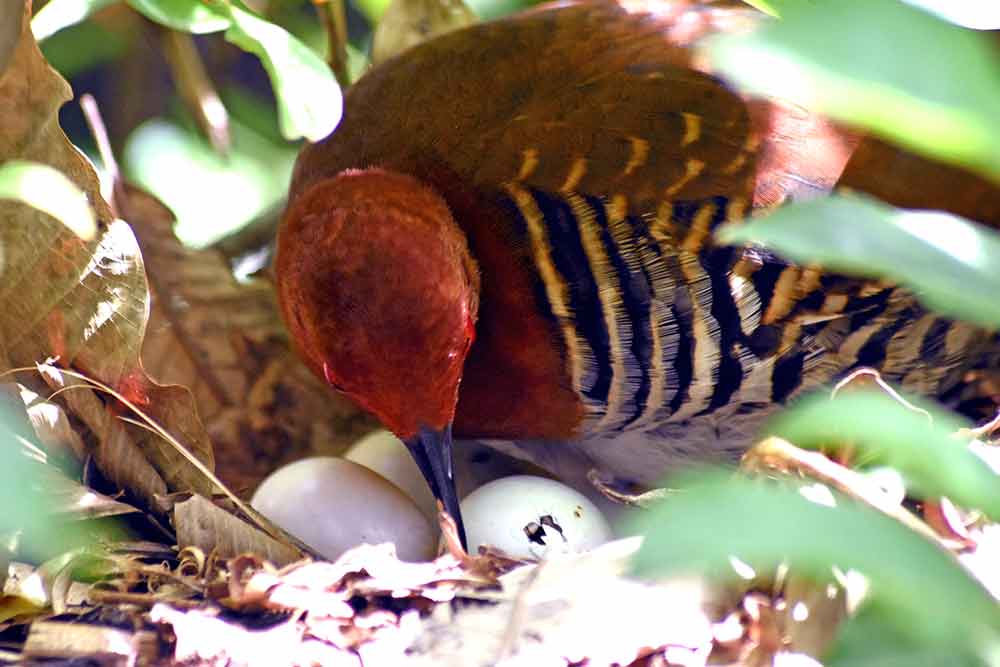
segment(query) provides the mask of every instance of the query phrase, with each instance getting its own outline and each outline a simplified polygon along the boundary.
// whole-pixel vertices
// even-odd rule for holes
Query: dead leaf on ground
[[[165,513],[169,510],[169,503],[165,502],[168,491],[167,483],[139,448],[122,421],[117,418],[86,382],[63,373],[60,369],[50,365],[38,366],[39,373],[52,391],[60,392],[59,397],[69,411],[84,423],[97,442],[91,453],[98,468],[117,487],[128,491],[143,502],[150,511]]]
[[[704,666],[712,646],[712,625],[703,612],[705,591],[698,580],[679,580],[668,582],[643,582],[622,577],[621,572],[641,541],[637,537],[609,543],[588,553],[555,558],[541,564],[519,568],[500,578],[501,591],[485,594],[498,604],[465,606],[454,610],[444,605],[437,606],[410,652],[419,655],[419,665],[490,665],[506,659],[513,665],[561,666],[585,662],[588,666],[625,665],[651,654],[663,654],[673,663]]]
[[[143,346],[144,367],[159,381],[190,386],[214,445],[219,477],[237,491],[253,488],[277,466],[308,455],[338,454],[374,424],[343,398],[337,397],[307,370],[291,350],[278,311],[272,284],[260,279],[238,281],[221,252],[185,248],[173,233],[174,218],[171,212],[150,194],[127,186],[120,207],[139,239],[151,291],[151,316]]]
[[[30,367],[52,358],[61,368],[71,368],[110,386],[149,413],[205,463],[212,466],[211,447],[189,391],[182,387],[155,385],[144,372],[138,356],[148,313],[148,295],[143,264],[135,237],[126,223],[114,219],[100,192],[94,169],[78,150],[71,145],[58,124],[58,108],[73,96],[67,83],[44,61],[29,27],[30,2],[10,2],[0,12],[0,24],[20,26],[20,37],[0,76],[0,160],[21,159],[44,163],[59,169],[86,193],[99,219],[99,233],[93,241],[84,242],[55,220],[25,205],[8,201],[0,202],[0,243],[4,261],[0,271],[0,363],[4,369]],[[209,490],[210,484],[190,464],[149,431],[110,418],[95,432],[97,461],[103,472],[123,488],[146,487],[145,500],[154,493],[138,468],[120,470],[121,452],[107,453],[109,447],[137,448],[154,467],[169,490]],[[104,410],[120,415],[123,409],[112,400]],[[105,404],[106,397],[96,398],[92,408]],[[41,391],[39,387],[23,376],[18,379]],[[76,388],[69,393],[89,391]]]
[[[129,664],[150,664],[158,655],[158,639],[155,633],[150,631],[133,632],[112,627],[54,621],[33,622],[23,649],[24,656],[30,658],[79,658],[91,660],[98,656],[105,659],[115,657],[114,663],[125,661]]]
[[[174,521],[179,548],[196,547],[207,553],[215,553],[221,558],[231,558],[243,553],[255,553],[274,563],[284,564],[300,560],[304,554],[290,546],[279,542],[253,526],[216,505],[202,496],[194,495],[190,499],[174,504]]]

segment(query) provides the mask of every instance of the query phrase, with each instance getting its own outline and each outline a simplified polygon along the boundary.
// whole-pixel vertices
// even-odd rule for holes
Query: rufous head
[[[378,418],[403,440],[411,439],[424,429],[445,430],[453,419],[463,365],[474,335],[478,301],[478,274],[464,238],[442,197],[414,178],[384,169],[348,170],[313,185],[290,202],[279,232],[275,271],[281,310],[297,349],[316,374]]]

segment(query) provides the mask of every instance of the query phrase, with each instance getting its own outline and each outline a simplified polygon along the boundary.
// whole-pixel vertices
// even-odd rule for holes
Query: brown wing
[[[582,191],[603,196],[626,191],[641,211],[665,195],[691,198],[747,191],[753,161],[745,159],[751,132],[745,104],[716,80],[691,68],[690,43],[725,22],[750,21],[751,13],[699,7],[685,11],[684,32],[672,38],[667,27],[676,24],[676,16],[631,15],[613,2],[596,2],[524,15],[459,31],[415,48],[368,74],[348,92],[343,123],[329,139],[305,150],[299,160],[292,189],[296,193],[315,179],[349,167],[379,165],[425,176],[430,182],[458,178],[487,191],[523,174],[528,185],[557,191],[570,179]]]
[[[750,29],[762,16],[753,10],[698,5],[675,8],[660,14],[626,11],[617,2],[597,1],[544,9],[458,31],[411,50],[369,73],[348,92],[343,122],[330,138],[303,151],[293,179],[292,196],[314,180],[350,167],[383,166],[421,176],[449,198],[457,183],[486,194],[513,180],[554,193],[568,188],[602,197],[627,194],[630,212],[652,215],[663,200],[690,200],[718,196],[750,201],[754,207],[778,204],[790,196],[806,196],[831,189],[858,140],[854,135],[798,108],[740,98],[710,74],[691,47],[708,35]]]

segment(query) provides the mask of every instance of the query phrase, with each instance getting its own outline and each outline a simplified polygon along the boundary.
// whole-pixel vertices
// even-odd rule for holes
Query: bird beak
[[[462,546],[468,548],[453,475],[452,442],[451,423],[439,431],[424,427],[414,436],[406,440],[405,443],[429,485],[435,498],[441,502],[445,510],[456,523]]]

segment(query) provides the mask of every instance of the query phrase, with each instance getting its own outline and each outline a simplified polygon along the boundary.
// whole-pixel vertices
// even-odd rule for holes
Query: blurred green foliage
[[[114,60],[125,56],[128,49],[128,40],[122,35],[90,21],[84,21],[54,34],[43,43],[42,49],[47,61],[66,78],[70,78]]]
[[[718,38],[710,50],[713,59],[725,74],[750,91],[791,99],[808,108],[872,131],[935,158],[978,169],[1000,183],[1000,50],[990,36],[963,29],[897,0],[829,0],[819,2],[782,2],[781,19],[751,33]]]
[[[199,247],[207,245],[228,233],[233,232],[283,198],[287,188],[296,152],[293,148],[269,141],[239,122],[231,122],[233,147],[227,157],[215,153],[204,139],[194,132],[162,119],[154,119],[143,124],[132,133],[124,151],[126,173],[130,179],[170,205],[178,220],[175,232],[187,243]]]
[[[759,571],[772,571],[785,562],[797,573],[811,575],[821,582],[829,578],[833,567],[855,569],[868,577],[870,589],[867,604],[878,617],[912,646],[970,646],[981,650],[1000,633],[1000,609],[990,595],[948,553],[895,520],[834,493],[832,505],[809,501],[795,485],[750,479],[720,471],[703,471],[670,480],[676,492],[654,509],[638,518],[630,528],[647,536],[632,566],[640,574],[732,573],[731,559],[734,555]]]
[[[34,432],[25,419],[18,419],[4,401],[0,401],[0,563],[4,556],[11,554],[20,559],[36,563],[81,547],[87,546],[91,541],[82,523],[75,521],[60,513],[53,497],[46,486],[45,464],[32,457]]]
[[[911,287],[927,306],[943,314],[991,327],[1000,326],[1000,302],[995,298],[1000,292],[1000,273],[995,269],[1000,255],[1000,236],[984,227],[947,213],[934,211],[904,211],[860,195],[831,197],[785,206],[764,217],[722,228],[716,235],[722,242],[733,244],[758,243],[774,250],[783,256],[801,263],[818,263],[828,269],[850,274],[883,277]]]
[[[909,492],[915,497],[933,500],[941,496],[948,496],[963,506],[980,508],[994,520],[1000,520],[1000,485],[996,474],[955,435],[959,430],[971,426],[965,420],[916,398],[907,399],[917,410],[906,407],[886,394],[854,391],[843,394],[832,401],[822,394],[801,399],[796,406],[775,418],[765,430],[803,447],[836,447],[841,445],[859,449],[865,463],[891,466],[905,477]]]
[[[47,165],[21,161],[8,161],[0,165],[0,199],[12,199],[32,206],[58,219],[82,238],[91,238],[96,231],[95,216],[84,193],[61,172]]]

